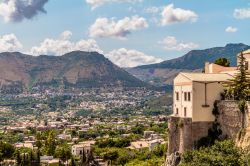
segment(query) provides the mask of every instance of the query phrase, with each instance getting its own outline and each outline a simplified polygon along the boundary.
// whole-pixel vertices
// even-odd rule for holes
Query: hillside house
[[[17,143],[14,145],[16,149],[17,147],[18,149],[23,148],[28,148],[33,150],[34,147],[32,143]]]
[[[96,144],[95,143],[95,141],[87,141],[83,142],[78,143],[80,144],[73,145],[71,150],[73,155],[76,156],[80,156],[84,153],[85,155],[89,155],[90,154],[92,145]]]
[[[87,146],[83,144],[79,144],[77,145],[73,145],[72,148],[72,155],[77,156],[82,156],[84,153],[85,155],[90,153],[91,149],[91,147],[89,146]]]
[[[141,140],[137,141],[131,142],[131,145],[127,148],[132,149],[133,149],[137,150],[145,148],[149,148],[149,146],[148,141],[144,140]]]

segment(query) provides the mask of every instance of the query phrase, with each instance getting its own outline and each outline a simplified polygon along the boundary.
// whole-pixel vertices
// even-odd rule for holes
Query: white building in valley
[[[94,146],[95,142],[96,141],[87,141],[83,142],[78,143],[80,144],[73,145],[71,151],[72,151],[72,155],[76,156],[80,156],[84,154],[87,155],[89,155],[92,149],[91,148],[93,144]]]

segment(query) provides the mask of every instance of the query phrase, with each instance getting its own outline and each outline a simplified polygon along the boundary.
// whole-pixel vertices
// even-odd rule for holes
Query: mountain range
[[[157,86],[172,85],[173,78],[180,72],[201,72],[204,67],[205,62],[213,62],[217,59],[223,57],[227,58],[231,62],[231,66],[236,66],[236,55],[243,50],[250,49],[250,46],[240,43],[238,44],[228,44],[224,47],[215,47],[207,49],[201,50],[193,50],[182,56],[171,60],[164,61],[160,63],[148,65],[140,66],[133,68],[125,69],[129,72],[138,78],[144,81],[152,84]]]
[[[47,56],[49,55],[33,56],[24,54],[17,52],[8,52],[0,53],[0,89],[2,93],[18,93],[30,90],[34,88],[47,88],[51,87],[56,88],[78,88],[101,87],[142,87],[147,86],[147,84],[133,76],[123,69],[115,65],[102,55],[96,52],[90,52],[74,51],[61,56]]]
[[[115,87],[152,87],[151,85],[158,87],[164,87],[165,90],[171,88],[173,79],[179,72],[187,71],[190,72],[199,72],[203,69],[205,62],[213,62],[220,57],[224,57],[230,60],[232,66],[236,66],[236,55],[243,50],[250,49],[249,45],[241,44],[228,44],[224,47],[217,47],[201,50],[194,50],[189,52],[183,56],[178,58],[161,62],[162,63],[140,66],[133,68],[122,69],[114,64],[102,55],[96,52],[90,52],[74,51],[61,56],[47,56],[49,55],[33,56],[24,54],[17,52],[8,52],[0,53],[0,89],[1,93],[18,93],[38,89],[45,89],[49,88],[58,89],[80,88]]]

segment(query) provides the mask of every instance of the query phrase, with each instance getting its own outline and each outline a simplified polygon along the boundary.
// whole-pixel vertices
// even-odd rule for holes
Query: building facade
[[[221,99],[221,94],[224,90],[224,84],[234,77],[234,75],[238,72],[237,67],[224,67],[216,64],[210,63],[205,63],[204,73],[180,73],[176,76],[174,80],[173,97],[173,114],[169,116],[168,125],[168,150],[166,162],[166,165],[172,165],[173,161],[177,159],[176,154],[182,153],[186,150],[193,149],[198,141],[203,137],[208,136],[208,129],[211,128],[215,118],[212,112],[214,107],[214,102]],[[250,50],[248,50],[243,52],[243,56],[245,57],[247,70],[249,70],[250,62]],[[237,64],[239,64],[239,58],[240,54],[238,54],[236,58],[237,58]]]

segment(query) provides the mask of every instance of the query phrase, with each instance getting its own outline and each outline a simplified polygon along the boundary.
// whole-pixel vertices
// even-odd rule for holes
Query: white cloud
[[[149,64],[158,63],[163,61],[162,59],[147,55],[143,53],[136,50],[131,50],[124,48],[116,49],[106,54],[101,50],[96,41],[92,39],[84,40],[80,40],[76,42],[71,41],[72,32],[68,31],[64,31],[58,38],[59,39],[54,39],[48,38],[41,42],[39,46],[35,46],[25,53],[36,56],[41,55],[50,55],[59,56],[69,52],[78,50],[81,51],[96,51],[102,54],[111,61],[117,65],[121,67],[132,67]],[[10,34],[6,35],[0,36],[0,52],[9,52],[20,51],[23,47],[20,42],[14,34]]]
[[[226,28],[225,31],[226,32],[233,33],[238,31],[238,29],[234,27],[230,26]]]
[[[149,27],[148,26],[148,24],[145,18],[137,16],[133,16],[131,17],[126,17],[122,19],[117,21],[114,19],[102,18],[98,18],[92,26],[90,27],[89,32],[90,37],[113,37],[121,39],[125,39],[127,35],[134,31]]]
[[[235,9],[234,12],[234,17],[238,19],[243,19],[250,18],[250,8],[243,8],[239,9]]]
[[[13,34],[7,34],[9,35],[4,35],[1,37],[0,35],[0,52],[9,52],[20,51],[18,50],[22,49],[22,45],[15,35]]]
[[[134,67],[136,66],[149,64],[158,63],[163,61],[162,59],[147,55],[143,53],[136,50],[130,50],[123,48],[119,48],[121,49],[114,50],[105,55],[107,56],[106,57],[112,61],[112,62],[121,67]]]
[[[72,33],[71,31],[65,31],[60,35],[62,36],[60,36],[62,40],[69,40],[73,34]]]
[[[174,4],[171,4],[165,7],[164,8],[161,14],[162,18],[161,19],[161,25],[166,26],[164,25],[169,25],[174,23],[187,22],[196,22],[198,18],[198,15],[194,12],[190,10],[187,10],[179,8],[174,8]]]
[[[15,22],[19,22],[23,20],[24,19],[30,19],[32,18],[40,12],[45,13],[46,13],[44,6],[48,1],[49,0],[2,0],[4,1],[0,2],[0,16],[4,16],[3,17],[6,22],[11,22],[9,21]]]
[[[147,13],[155,14],[159,12],[160,12],[161,8],[159,7],[152,6],[147,8],[146,8],[143,10]]]
[[[100,48],[95,40],[91,39],[85,40],[81,40],[76,42],[70,41],[72,33],[70,31],[66,31],[61,34],[59,39],[50,39],[48,38],[43,41],[40,45],[41,46],[35,46],[31,48],[30,53],[30,54],[35,55],[40,55],[44,54],[51,55],[55,55],[57,56],[62,55],[69,52],[77,50],[84,51],[96,51],[100,53],[104,53],[103,52]]]
[[[35,56],[42,55],[50,55],[59,56],[69,52],[77,50],[84,51],[96,51],[100,53],[106,55],[104,56],[117,65],[121,67],[135,67],[135,66],[148,64],[157,63],[163,61],[162,59],[147,55],[141,52],[134,50],[129,50],[124,48],[118,49],[116,49],[110,52],[105,54],[100,48],[95,40],[91,39],[87,40],[81,40],[76,42],[72,42],[71,39],[72,33],[69,31],[64,31],[60,36],[58,39],[50,39],[48,38],[43,41],[39,46],[35,46],[31,48],[31,49],[28,53]],[[0,41],[0,47],[1,45],[1,39]]]
[[[86,0],[87,5],[88,3],[90,6],[91,4],[92,10],[107,3],[136,3],[144,1],[142,0]]]
[[[180,51],[188,49],[193,49],[199,47],[199,45],[192,42],[181,42],[177,41],[177,39],[173,36],[167,36],[167,37],[163,39],[163,41],[158,42],[161,44],[162,44],[165,50],[171,50]]]

